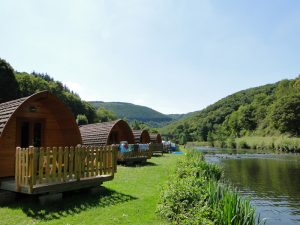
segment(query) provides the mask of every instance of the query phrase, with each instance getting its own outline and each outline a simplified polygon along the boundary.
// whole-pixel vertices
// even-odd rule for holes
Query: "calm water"
[[[205,157],[207,161],[219,164],[224,168],[224,177],[237,188],[244,196],[251,196],[252,204],[256,206],[258,214],[259,212],[262,218],[267,218],[267,225],[289,225],[300,224],[300,154],[278,154],[274,153],[260,154],[256,151],[217,150],[217,149],[197,148],[206,153]]]

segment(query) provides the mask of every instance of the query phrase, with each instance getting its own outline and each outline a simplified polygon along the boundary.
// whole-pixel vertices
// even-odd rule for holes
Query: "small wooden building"
[[[134,136],[130,127],[126,121],[120,119],[118,120],[109,122],[99,123],[84,125],[80,126],[80,130],[83,142],[83,145],[90,146],[99,146],[116,144],[120,144],[121,141],[127,141],[129,145],[130,144],[134,144]]]
[[[133,130],[134,137],[136,145],[137,144],[149,144],[150,142],[150,136],[148,131],[146,130]]]
[[[30,146],[38,147],[55,146],[75,146],[82,143],[80,133],[74,117],[68,108],[54,95],[46,91],[26,97],[0,104],[0,177],[15,176],[15,163],[16,147],[27,148]]]
[[[163,155],[163,146],[161,136],[160,134],[150,134],[150,141],[151,143],[149,147],[151,152],[153,153],[151,154],[159,154]]]
[[[130,146],[128,146],[128,151],[123,152],[119,150],[117,157],[117,161],[124,163],[141,162],[146,161],[149,157],[149,148],[146,150],[140,150],[138,145],[134,145],[135,143],[135,138],[131,128],[126,121],[120,119],[115,121],[109,122],[99,123],[84,125],[80,126],[80,130],[82,137],[83,145],[88,146],[97,146],[114,145],[114,144],[119,146],[122,141],[126,141]]]
[[[152,143],[161,144],[162,143],[162,139],[160,134],[158,133],[156,134],[150,134],[150,142]]]
[[[99,186],[104,181],[112,180],[116,171],[116,149],[110,146],[102,148],[81,147],[82,141],[79,129],[73,115],[66,105],[54,95],[47,91],[43,91],[26,97],[0,104],[0,189],[31,194],[52,193],[73,190],[95,186]]]

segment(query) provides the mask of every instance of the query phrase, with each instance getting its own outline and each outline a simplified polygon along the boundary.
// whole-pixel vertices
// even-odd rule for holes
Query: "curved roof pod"
[[[67,106],[59,99],[54,95],[47,91],[43,91],[26,97],[0,104],[0,177],[10,176],[14,176],[15,160],[15,150],[17,146],[23,147],[34,146],[38,147],[57,146],[75,146],[82,143],[80,132],[73,115]]]
[[[150,142],[152,143],[156,143],[161,144],[162,142],[161,135],[159,134],[150,134]]]
[[[135,138],[135,143],[146,144],[150,143],[150,136],[148,131],[146,130],[133,130],[134,140]]]
[[[118,144],[122,141],[126,141],[130,144],[134,144],[134,137],[131,129],[127,122],[124,122],[126,121],[120,119],[120,120],[113,121],[109,122],[99,123],[84,125],[80,126],[80,130],[84,146],[85,145],[95,145],[93,146],[101,145],[105,145]]]

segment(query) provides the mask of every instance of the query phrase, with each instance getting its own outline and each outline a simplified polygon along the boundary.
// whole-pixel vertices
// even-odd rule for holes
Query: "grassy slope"
[[[133,104],[129,103],[119,102],[99,102],[95,101],[93,102],[89,102],[93,105],[98,109],[98,108],[102,107],[104,108],[115,112],[119,118],[123,118],[125,117],[130,120],[134,120],[135,119],[141,121],[170,121],[173,119],[172,118],[166,115],[147,107]]]
[[[164,184],[170,173],[175,167],[176,162],[179,156],[173,155],[165,155],[165,156],[152,158],[146,166],[140,167],[118,167],[118,173],[113,181],[105,183],[106,190],[101,194],[92,194],[82,191],[65,195],[62,202],[45,207],[40,206],[37,202],[36,198],[28,198],[22,199],[15,203],[4,207],[0,207],[0,224],[16,224],[20,225],[24,224],[58,224],[56,225],[66,224],[74,225],[106,224],[167,224],[159,218],[155,212],[160,193],[161,187]]]

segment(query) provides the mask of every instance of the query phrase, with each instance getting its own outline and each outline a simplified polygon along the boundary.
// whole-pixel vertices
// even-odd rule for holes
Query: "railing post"
[[[115,174],[117,171],[117,160],[118,146],[116,145],[114,145],[112,151],[113,149],[113,170]]]
[[[35,173],[34,168],[34,148],[33,146],[29,146],[28,155],[28,162],[27,160],[28,168],[28,172],[27,177],[29,189],[29,193],[32,193],[33,189],[33,186],[35,178],[34,171]]]
[[[16,187],[16,191],[20,191],[20,176],[21,174],[20,175],[21,168],[20,170],[21,166],[20,161],[20,155],[21,149],[22,148],[18,147],[16,149],[16,159],[15,164],[16,162],[15,167],[15,177]]]

